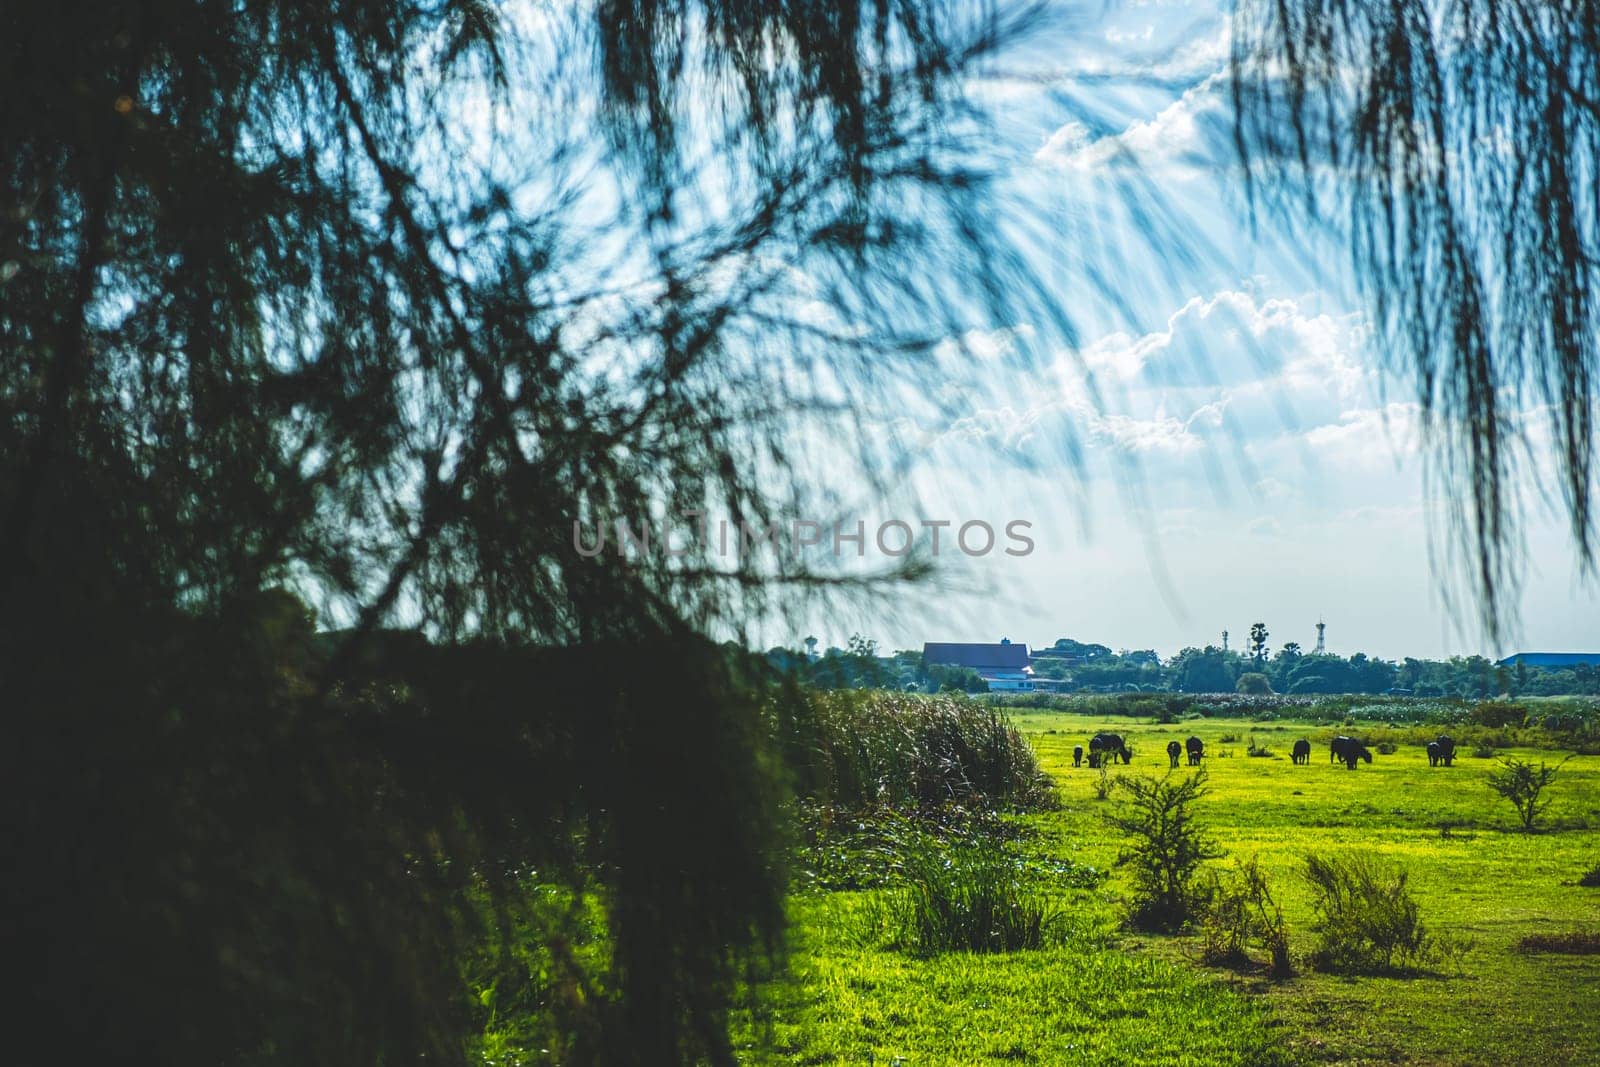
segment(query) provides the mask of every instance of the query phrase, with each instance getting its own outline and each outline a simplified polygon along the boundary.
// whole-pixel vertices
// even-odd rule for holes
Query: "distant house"
[[[1033,691],[1035,686],[1028,645],[1024,643],[1017,644],[1003,638],[999,643],[925,643],[923,653],[924,667],[931,668],[938,666],[971,668],[981,676],[992,691]]]
[[[1570,669],[1582,666],[1600,666],[1600,653],[1584,653],[1520,652],[1499,661],[1500,666],[1514,667],[1519,665],[1550,670]]]

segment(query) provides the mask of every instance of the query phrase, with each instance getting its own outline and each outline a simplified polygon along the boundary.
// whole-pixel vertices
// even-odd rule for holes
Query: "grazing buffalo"
[[[1439,760],[1446,767],[1452,766],[1456,747],[1456,742],[1447,735],[1441,735],[1432,744],[1437,745],[1437,749]]]
[[[1371,753],[1358,739],[1343,735],[1334,737],[1330,746],[1330,762],[1334,759],[1344,759],[1348,770],[1354,770],[1358,760],[1363,760],[1369,764],[1373,761]]]
[[[1438,767],[1441,759],[1440,747],[1437,741],[1427,743],[1426,748],[1427,756],[1429,761],[1430,767]]]
[[[1199,766],[1203,756],[1203,742],[1198,737],[1192,736],[1185,741],[1188,758],[1188,766]]]
[[[1309,740],[1302,738],[1295,742],[1292,749],[1292,761],[1296,764],[1308,764],[1311,753],[1311,745]]]
[[[1083,746],[1079,745],[1074,747],[1073,752],[1073,759],[1074,767],[1081,767],[1084,757],[1084,750]]]
[[[1131,763],[1131,753],[1121,735],[1103,732],[1095,735],[1090,739],[1089,748],[1092,760],[1095,753],[1099,753],[1103,759],[1115,764],[1120,756],[1122,763]]]
[[[1180,758],[1183,752],[1183,747],[1176,739],[1169,742],[1166,748],[1167,754],[1169,755],[1170,767],[1174,769],[1178,767]]]

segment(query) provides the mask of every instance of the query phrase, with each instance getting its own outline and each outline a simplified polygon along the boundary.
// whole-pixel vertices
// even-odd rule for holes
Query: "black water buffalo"
[[[1330,745],[1330,762],[1335,759],[1344,759],[1348,770],[1354,770],[1358,760],[1363,760],[1369,764],[1372,764],[1372,755],[1365,745],[1355,738],[1343,735],[1335,736]]]
[[[1311,745],[1309,740],[1302,738],[1295,742],[1292,749],[1292,761],[1296,764],[1308,764],[1311,753]]]
[[[1082,745],[1074,746],[1073,753],[1074,768],[1081,766],[1084,758],[1084,749]]]
[[[1447,735],[1441,734],[1432,744],[1437,746],[1439,761],[1446,767],[1452,766],[1456,747],[1456,742]]]
[[[1202,760],[1204,747],[1202,740],[1192,735],[1185,742],[1188,758],[1188,766],[1199,766]]]
[[[1166,748],[1167,754],[1169,755],[1170,767],[1176,769],[1179,765],[1179,761],[1183,751],[1183,747],[1176,739],[1169,742]]]
[[[1427,756],[1429,761],[1430,767],[1437,767],[1441,759],[1440,747],[1437,741],[1427,743],[1426,748]]]
[[[1089,748],[1092,760],[1095,753],[1100,753],[1103,760],[1108,760],[1113,764],[1120,758],[1124,764],[1131,762],[1131,753],[1121,735],[1103,732],[1095,735],[1090,739]]]

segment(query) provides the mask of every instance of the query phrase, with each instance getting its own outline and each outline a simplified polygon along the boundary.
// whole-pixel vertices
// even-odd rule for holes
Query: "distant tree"
[[[1269,695],[1273,693],[1273,688],[1267,674],[1255,672],[1247,672],[1240,675],[1236,684],[1236,691],[1241,694],[1252,695]]]
[[[1269,633],[1264,623],[1258,622],[1252,625],[1249,638],[1251,659],[1260,667],[1265,665],[1267,658],[1267,641]]]
[[[1203,649],[1187,648],[1180,651],[1170,665],[1173,689],[1180,692],[1196,693],[1215,692],[1230,692],[1234,690],[1237,672],[1221,649],[1214,646],[1208,646]]]
[[[974,667],[935,665],[928,669],[928,676],[933,690],[940,692],[955,692],[980,693],[989,691],[988,684]]]

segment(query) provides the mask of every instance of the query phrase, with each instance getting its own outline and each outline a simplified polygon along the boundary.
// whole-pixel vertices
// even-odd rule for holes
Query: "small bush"
[[[1218,742],[1222,744],[1238,743],[1240,737],[1235,733],[1225,733],[1218,738]]]
[[[1249,736],[1247,747],[1247,757],[1272,758],[1273,754],[1272,750],[1265,744],[1257,744],[1253,734]]]
[[[1424,959],[1429,939],[1403,870],[1388,867],[1361,855],[1325,857],[1307,856],[1307,878],[1313,892],[1318,941],[1311,958],[1316,968],[1337,973],[1375,973],[1409,969]]]
[[[1275,979],[1292,975],[1287,928],[1280,908],[1274,899],[1256,857],[1238,864],[1231,878],[1225,880],[1214,876],[1200,925],[1202,943],[1201,960],[1210,965],[1243,966],[1251,963],[1248,950],[1253,942],[1259,942],[1269,954],[1268,972]]]
[[[1094,782],[1095,798],[1101,801],[1108,799],[1117,780],[1110,777],[1108,764],[1102,762],[1098,775]]]
[[[1204,892],[1195,885],[1196,872],[1203,861],[1223,855],[1195,819],[1194,805],[1205,792],[1206,773],[1203,768],[1190,777],[1169,775],[1159,779],[1142,776],[1121,776],[1113,783],[1127,795],[1120,810],[1105,817],[1109,823],[1133,839],[1135,849],[1121,856],[1118,862],[1134,866],[1135,893],[1129,922],[1138,929],[1173,931],[1185,925],[1204,901]]]
[[[998,844],[977,839],[955,844],[925,838],[904,848],[897,867],[903,884],[886,892],[866,914],[872,927],[888,934],[894,947],[914,955],[929,956],[948,951],[1003,952],[1041,948],[1054,939],[1063,916],[1043,895],[1027,886],[1019,860]]]
[[[1600,888],[1600,863],[1597,863],[1578,879],[1578,885],[1586,887],[1596,888]]]
[[[1485,759],[1493,758],[1496,751],[1492,745],[1484,744],[1473,748],[1472,753],[1473,757]]]
[[[1517,948],[1523,952],[1538,952],[1579,955],[1600,954],[1600,931],[1574,931],[1558,934],[1537,934],[1526,936],[1519,941]]]
[[[1533,765],[1513,758],[1501,759],[1502,769],[1490,773],[1487,782],[1490,788],[1506,799],[1515,807],[1525,831],[1531,831],[1537,818],[1549,804],[1548,800],[1540,801],[1542,792],[1554,779],[1565,760],[1551,768],[1541,760],[1536,770]]]
[[[1377,744],[1377,750],[1379,754],[1392,755],[1397,751],[1397,746],[1394,742],[1384,741]]]
[[[1527,710],[1521,705],[1513,703],[1497,701],[1485,701],[1474,706],[1468,713],[1467,722],[1494,728],[1511,727],[1521,727],[1527,720]]]

